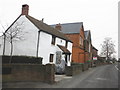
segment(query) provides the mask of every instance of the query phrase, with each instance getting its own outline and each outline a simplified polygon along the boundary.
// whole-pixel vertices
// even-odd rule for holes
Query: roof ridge
[[[60,25],[64,25],[71,24],[83,24],[83,22],[73,22],[71,23],[60,23]],[[57,24],[53,24],[50,26],[55,25]]]
[[[57,37],[61,38],[65,40],[67,40],[71,42],[73,42],[61,32],[60,32],[56,29],[45,23],[29,15],[26,15],[26,19],[27,17],[38,29],[42,31],[56,36]]]
[[[22,15],[21,14],[16,18],[18,19],[15,19],[13,23],[5,30],[5,34],[11,27]]]

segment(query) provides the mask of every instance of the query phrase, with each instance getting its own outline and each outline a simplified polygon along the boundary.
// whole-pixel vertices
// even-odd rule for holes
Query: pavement
[[[61,80],[68,79],[72,78],[72,76],[60,75],[55,75],[55,82],[60,82]]]

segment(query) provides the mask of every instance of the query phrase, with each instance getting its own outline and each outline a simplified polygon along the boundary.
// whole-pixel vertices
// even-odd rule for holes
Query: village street
[[[90,69],[79,74],[72,77],[64,76],[63,74],[62,79],[62,80],[51,85],[49,84],[39,82],[35,83],[37,82],[29,82],[13,83],[7,83],[2,86],[6,88],[8,87],[9,88],[118,88],[118,75],[119,69],[117,68],[117,64],[111,64],[107,65],[104,65],[92,68],[88,68]]]

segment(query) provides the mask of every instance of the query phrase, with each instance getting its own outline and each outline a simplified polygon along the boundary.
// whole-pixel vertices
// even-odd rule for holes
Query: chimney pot
[[[22,6],[22,15],[28,15],[29,9],[29,5],[25,4],[23,5]]]

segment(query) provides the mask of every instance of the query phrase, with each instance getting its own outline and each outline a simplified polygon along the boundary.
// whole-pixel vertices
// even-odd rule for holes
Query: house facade
[[[72,62],[79,63],[85,63],[86,61],[85,57],[84,42],[85,38],[84,31],[83,22],[78,22],[76,23],[70,23],[62,24],[50,25],[53,27],[57,29],[61,32],[63,32],[71,41],[72,39],[73,44],[72,53]]]
[[[90,30],[87,30],[83,33],[85,33],[85,39],[84,43],[85,49],[85,53],[86,61],[89,60],[87,61],[91,62],[91,65],[93,61],[92,56],[92,43],[91,34]]]
[[[13,49],[12,51],[12,55],[19,55],[31,56],[42,57],[43,59],[43,64],[52,63],[59,64],[61,60],[65,60],[68,66],[72,65],[71,64],[72,48],[72,41],[68,38],[61,32],[60,32],[54,28],[53,28],[46,24],[42,21],[40,21],[28,15],[29,10],[29,6],[25,4],[26,5],[22,5],[22,13],[11,25],[6,31],[5,34],[5,50],[4,55],[10,55],[11,51],[11,40],[9,40],[10,36],[8,35],[12,35],[15,37],[12,40]],[[2,39],[2,42],[4,42],[4,39]],[[17,30],[17,32],[14,31]]]

